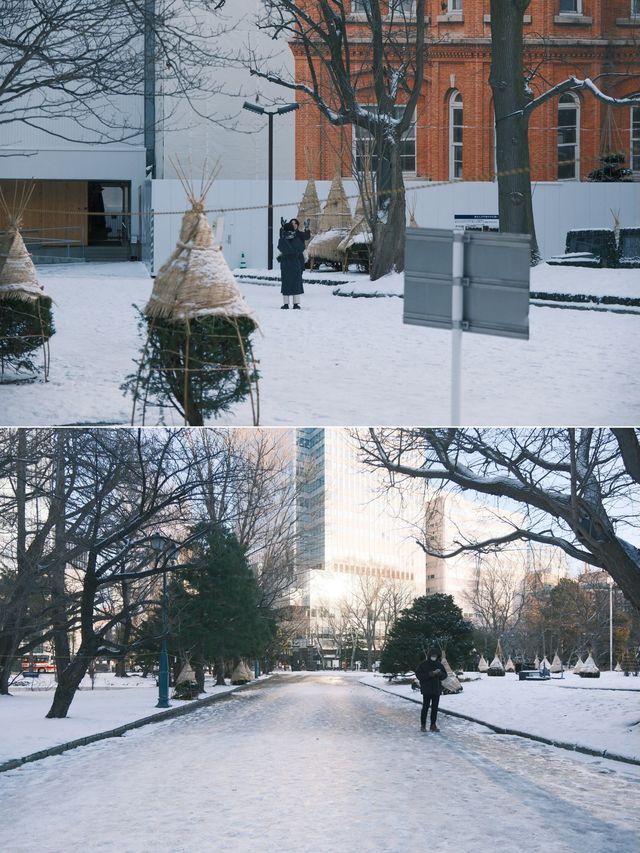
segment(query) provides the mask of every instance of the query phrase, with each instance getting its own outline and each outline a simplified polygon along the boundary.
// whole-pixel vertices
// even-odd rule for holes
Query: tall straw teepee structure
[[[184,214],[176,248],[158,272],[150,298],[142,313],[147,336],[137,374],[129,378],[125,386],[134,396],[133,423],[136,416],[136,405],[141,402],[143,423],[146,405],[173,406],[190,426],[201,426],[206,417],[220,415],[248,395],[251,401],[254,426],[259,423],[259,404],[256,363],[253,357],[250,337],[259,325],[241,293],[206,216],[205,201],[217,174],[217,169],[203,177],[198,193],[179,163],[175,165],[191,207]]]
[[[309,220],[309,228],[312,235],[318,233],[321,214],[321,207],[317,191],[315,180],[313,176],[314,172],[311,155],[307,154],[307,163],[308,179],[302,199],[298,208],[297,217],[301,226],[307,220]]]
[[[13,199],[8,199],[0,189],[0,207],[7,224],[6,230],[0,232],[0,377],[4,377],[6,369],[34,374],[38,369],[33,356],[38,349],[42,350],[44,379],[48,379],[49,367],[49,339],[55,333],[51,307],[52,301],[39,281],[35,267],[23,240],[20,230],[23,216],[33,193],[35,184],[24,183],[20,188],[16,182]]]
[[[326,262],[337,266],[342,264],[342,255],[338,248],[343,239],[347,236],[352,226],[352,218],[351,211],[342,180],[339,167],[337,167],[318,225],[318,233],[312,237],[307,249],[312,268],[315,264]]]

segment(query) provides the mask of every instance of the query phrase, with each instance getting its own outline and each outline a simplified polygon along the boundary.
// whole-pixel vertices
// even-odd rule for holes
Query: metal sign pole
[[[452,269],[452,316],[451,385],[451,426],[459,426],[461,418],[460,412],[461,404],[461,380],[463,300],[464,250],[464,232],[454,232],[452,255],[453,264]]]

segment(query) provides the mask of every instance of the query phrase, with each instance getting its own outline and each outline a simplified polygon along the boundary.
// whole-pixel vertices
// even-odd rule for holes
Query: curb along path
[[[640,760],[610,752],[606,750],[599,750],[577,744],[551,739],[518,730],[505,728],[462,713],[446,709],[440,706],[439,713],[473,722],[483,726],[499,734],[515,736],[563,749],[632,765],[640,766]],[[360,682],[363,685],[415,704],[422,704],[419,700],[388,691],[384,687]]]
[[[237,692],[260,683],[256,680],[243,685],[239,685],[231,690],[191,701],[187,704],[171,708],[165,711],[129,722],[112,729],[90,735],[67,742],[18,758],[0,764],[0,773],[18,768],[25,764],[51,757],[81,746],[88,745],[108,738],[119,737],[131,730],[184,715],[203,707],[228,698]]]

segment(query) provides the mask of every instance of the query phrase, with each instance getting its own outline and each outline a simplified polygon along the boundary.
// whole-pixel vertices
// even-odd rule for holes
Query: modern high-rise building
[[[416,541],[422,532],[423,502],[420,498],[421,488],[388,489],[384,474],[364,467],[358,460],[356,442],[347,429],[306,428],[298,430],[296,440],[296,464],[299,494],[297,511],[298,529],[298,566],[300,581],[296,602],[308,615],[306,639],[329,650],[328,659],[334,659],[336,624],[347,609],[378,607],[381,596],[394,589],[397,600],[404,599],[405,605],[425,591],[425,554]]]

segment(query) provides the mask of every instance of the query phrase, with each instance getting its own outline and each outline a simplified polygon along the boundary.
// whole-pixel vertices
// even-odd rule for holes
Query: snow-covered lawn
[[[556,678],[546,681],[519,681],[516,675],[508,674],[499,678],[468,674],[478,680],[463,683],[463,693],[441,697],[441,708],[458,712],[497,726],[602,751],[606,750],[613,753],[640,760],[640,678],[626,677],[622,674],[604,672],[599,679],[582,679],[567,672],[563,679]],[[369,675],[362,679],[367,683],[401,696],[410,696],[415,702],[421,702],[420,692],[411,690],[410,685],[390,685],[383,676]]]
[[[158,690],[153,677],[143,678],[135,676],[123,679],[107,674],[97,674],[93,691],[89,677],[85,677],[65,719],[46,719],[46,714],[50,708],[55,687],[53,676],[40,676],[31,687],[11,686],[11,696],[0,696],[0,763],[84,737],[109,730],[135,720],[161,713],[163,709],[156,708]],[[206,695],[233,691],[233,686],[217,687],[208,678],[205,684]],[[185,701],[170,699],[172,707],[189,704]]]
[[[328,285],[307,284],[301,312],[281,311],[277,284],[243,282],[240,286],[262,325],[255,344],[261,372],[261,425],[447,424],[450,420],[450,334],[445,331],[402,325],[402,300],[395,298],[339,298]],[[640,357],[640,316],[590,310],[567,310],[531,305],[529,342],[468,334],[463,337],[462,421],[467,424],[633,424],[640,421],[640,373],[634,368]],[[133,304],[143,307],[151,291],[151,281],[142,264],[89,264],[66,267],[42,267],[39,271],[47,291],[53,297],[57,332],[51,341],[51,381],[0,387],[1,423],[8,425],[38,425],[95,423],[129,424],[132,400],[123,396],[119,385],[132,370],[141,347]],[[640,296],[639,271],[561,269],[542,265],[532,271],[532,290]],[[248,401],[215,423],[241,425],[252,423]],[[351,272],[341,291],[371,291],[371,281]],[[402,290],[400,275],[375,283],[375,290],[394,294]],[[333,274],[327,278],[345,282],[345,275]],[[167,411],[168,424],[176,417]]]

